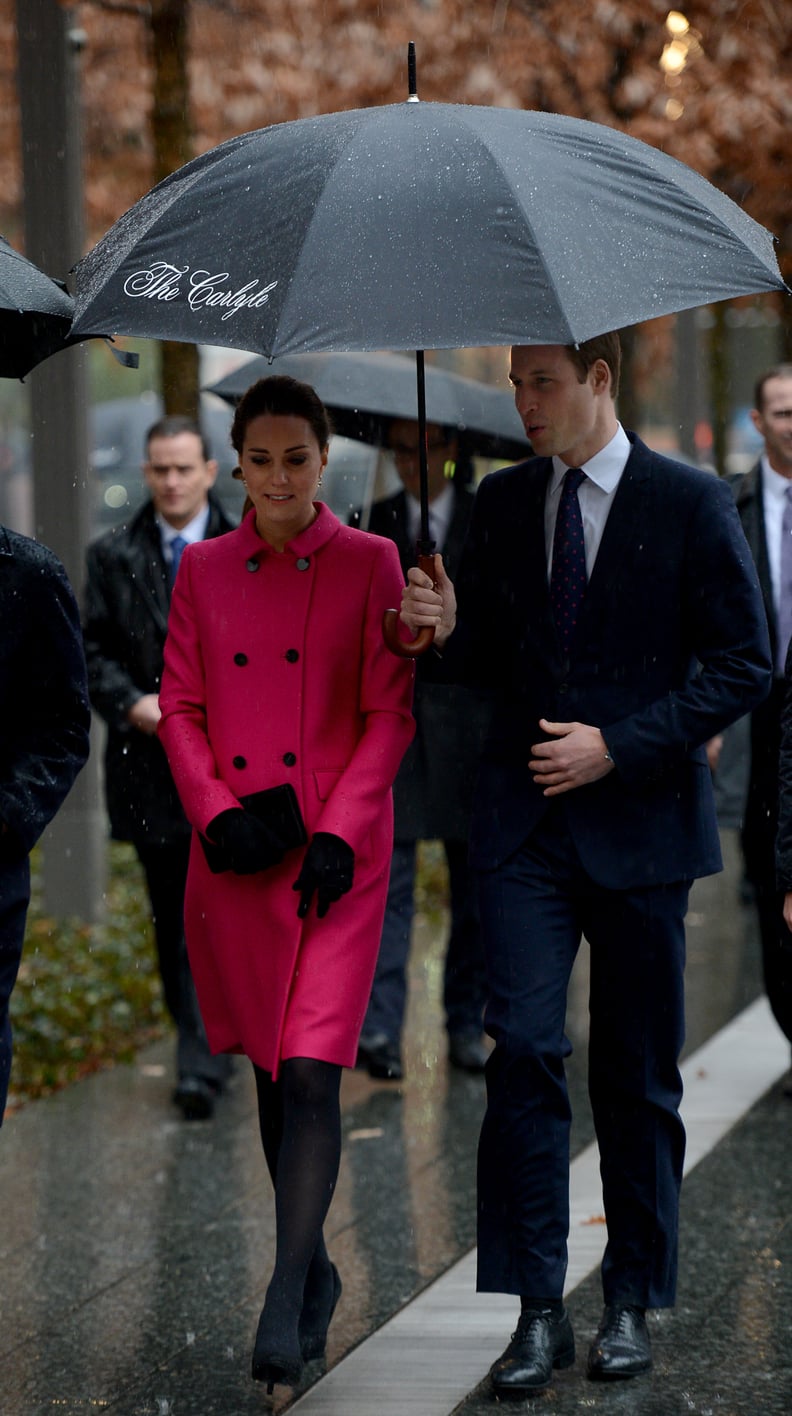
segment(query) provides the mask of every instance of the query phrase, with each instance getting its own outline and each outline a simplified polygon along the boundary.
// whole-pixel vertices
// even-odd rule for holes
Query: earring
[[[317,483],[317,491],[320,490],[323,484],[323,478],[320,476]]]

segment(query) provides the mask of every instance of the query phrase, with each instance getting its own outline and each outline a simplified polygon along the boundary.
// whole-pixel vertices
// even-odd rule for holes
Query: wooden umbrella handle
[[[427,626],[420,630],[412,641],[403,641],[399,635],[399,611],[388,608],[383,615],[383,638],[388,649],[398,657],[409,658],[419,657],[428,650],[434,639],[434,627]],[[432,578],[434,588],[436,588],[434,577],[434,555],[418,555],[418,566],[426,574]]]

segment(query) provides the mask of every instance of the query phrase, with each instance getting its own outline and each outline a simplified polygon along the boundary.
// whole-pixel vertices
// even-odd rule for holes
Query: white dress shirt
[[[583,524],[587,576],[590,578],[612,503],[631,450],[631,445],[620,423],[613,437],[607,445],[581,466],[587,477],[578,490],[578,496]],[[545,504],[545,529],[548,581],[551,573],[553,543],[556,518],[563,480],[569,468],[559,457],[553,456],[553,472],[548,485]]]
[[[790,480],[782,476],[772,468],[765,454],[760,458],[762,499],[768,557],[774,609],[777,617],[780,609],[781,549],[782,525],[786,501],[787,490],[790,486]]]
[[[156,519],[160,534],[163,553],[167,565],[170,566],[172,558],[171,544],[176,537],[181,537],[188,545],[204,539],[209,519],[210,509],[207,503],[199,512],[185,527],[178,529],[170,525],[161,515],[157,514]]]
[[[454,506],[454,490],[450,481],[429,505],[429,538],[436,543],[436,549],[442,553],[452,517]],[[408,529],[411,539],[416,542],[420,535],[420,501],[407,492]]]

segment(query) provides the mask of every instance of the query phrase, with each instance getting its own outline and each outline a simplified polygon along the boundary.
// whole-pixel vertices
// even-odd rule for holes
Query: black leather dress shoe
[[[399,1047],[383,1033],[361,1035],[358,1046],[357,1065],[368,1070],[370,1076],[376,1079],[397,1081],[403,1079],[403,1070]]]
[[[588,1359],[588,1377],[597,1380],[608,1380],[632,1377],[648,1371],[652,1364],[650,1342],[643,1308],[625,1304],[614,1304],[606,1307],[598,1331],[590,1349]]]
[[[490,1377],[494,1393],[501,1397],[520,1397],[540,1390],[550,1384],[553,1368],[566,1369],[574,1363],[575,1353],[574,1337],[569,1317],[565,1311],[558,1317],[548,1309],[521,1312],[517,1329],[504,1353],[490,1368]]]
[[[456,1068],[472,1073],[480,1073],[484,1072],[489,1053],[483,1039],[479,1035],[464,1033],[451,1033],[449,1037],[449,1061]]]
[[[188,1076],[180,1078],[172,1099],[179,1106],[186,1120],[203,1120],[212,1118],[218,1090],[217,1086],[198,1076]]]

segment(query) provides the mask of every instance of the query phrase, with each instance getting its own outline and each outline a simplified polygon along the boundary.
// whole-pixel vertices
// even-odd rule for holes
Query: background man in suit
[[[418,662],[414,702],[416,732],[394,783],[394,845],[387,902],[376,973],[359,1047],[359,1059],[373,1077],[396,1080],[403,1076],[401,1041],[407,998],[407,968],[413,919],[417,841],[442,839],[448,867],[451,925],[446,949],[443,998],[451,1064],[471,1072],[483,1072],[487,1056],[482,1030],[486,981],[476,896],[468,863],[468,841],[472,791],[486,718],[484,695],[462,686],[426,682]],[[431,423],[426,427],[430,532],[451,574],[455,573],[474,501],[466,471],[460,464],[457,437],[452,430]],[[405,575],[413,563],[420,528],[419,429],[414,420],[396,419],[390,423],[388,441],[404,489],[372,506],[367,530],[391,538],[397,545]],[[360,525],[360,512],[354,513],[350,524]]]
[[[182,417],[165,417],[148,430],[143,473],[150,496],[133,520],[106,533],[88,549],[84,624],[91,702],[108,727],[105,761],[105,787],[112,837],[133,842],[144,870],[150,898],[164,998],[177,1027],[177,1085],[173,1097],[187,1118],[208,1118],[227,1075],[228,1059],[210,1055],[198,1008],[184,941],[183,908],[191,831],[180,804],[163,749],[155,734],[160,715],[158,700],[172,584],[184,545],[231,530],[231,524],[210,492],[218,473],[197,423]]]
[[[516,404],[537,457],[483,479],[458,577],[459,628],[452,585],[438,566],[438,589],[416,568],[404,593],[403,618],[413,628],[435,623],[443,672],[482,675],[497,691],[492,730],[484,751],[471,831],[471,857],[478,874],[489,988],[485,1025],[497,1043],[487,1066],[488,1104],[479,1147],[479,1289],[521,1294],[521,1316],[513,1339],[490,1373],[497,1394],[529,1394],[574,1360],[574,1336],[563,1303],[568,1225],[569,1105],[564,1077],[566,992],[581,934],[589,941],[591,961],[589,1087],[599,1147],[608,1238],[602,1269],[605,1311],[587,1361],[591,1378],[632,1377],[652,1365],[644,1310],[673,1304],[676,1283],[678,1206],[684,1148],[678,1058],[683,1039],[684,922],[690,881],[722,866],[705,743],[767,695],[771,673],[767,628],[758,584],[729,489],[716,478],[656,455],[618,424],[615,409],[620,359],[618,335],[604,335],[577,346],[516,346],[510,357]]]
[[[47,548],[0,525],[0,771],[0,1125],[6,1105],[12,1049],[9,1002],[20,964],[30,892],[29,852],[56,813],[88,755],[90,720],[84,653],[77,606],[63,567]]]
[[[731,478],[739,515],[757,570],[767,617],[774,668],[773,686],[769,697],[752,712],[750,724],[750,763],[742,835],[746,874],[754,890],[761,936],[765,990],[776,1020],[788,1039],[792,1040],[792,935],[783,918],[783,892],[776,882],[775,840],[778,822],[780,733],[784,690],[784,670],[792,629],[792,364],[769,368],[756,382],[752,420],[766,443],[758,463],[744,476]],[[792,1096],[792,1073],[785,1083],[785,1091]]]

